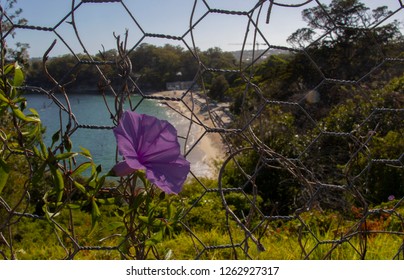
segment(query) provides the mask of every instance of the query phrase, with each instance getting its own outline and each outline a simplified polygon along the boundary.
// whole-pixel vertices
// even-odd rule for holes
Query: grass
[[[326,214],[313,212],[303,214],[301,218],[304,224],[297,220],[282,223],[276,222],[268,223],[266,229],[254,233],[266,249],[262,252],[237,226],[231,225],[231,239],[227,230],[219,227],[208,229],[201,227],[194,227],[190,233],[183,229],[172,239],[159,243],[156,248],[160,258],[181,259],[207,259],[211,260],[234,259],[250,259],[264,260],[271,259],[288,260],[315,259],[355,260],[363,257],[367,259],[380,260],[398,258],[404,258],[402,249],[404,242],[403,228],[400,220],[397,215],[381,216],[372,216],[367,220],[368,230],[372,232],[364,235],[357,232],[350,237],[349,233],[357,225],[355,220],[344,219],[340,214],[331,212]],[[73,251],[72,241],[65,235],[55,229],[45,220],[24,219],[12,227],[14,255],[19,259],[63,259],[66,255],[66,250]],[[102,220],[98,229],[93,235],[87,235],[91,224],[90,216],[78,211],[74,213],[76,222],[74,235],[82,246],[118,247],[122,240],[118,232],[112,232],[108,225],[115,220],[111,217],[107,217]],[[76,253],[75,259],[121,259],[120,253],[117,249],[100,250],[96,248],[86,248]],[[4,244],[0,244],[0,250],[10,253]],[[58,237],[65,243],[66,249],[61,246]],[[237,245],[232,249],[225,246],[233,243]],[[402,213],[404,209],[399,209],[398,214]]]

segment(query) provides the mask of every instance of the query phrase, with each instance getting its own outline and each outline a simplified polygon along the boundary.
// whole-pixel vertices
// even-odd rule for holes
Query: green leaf
[[[41,122],[40,118],[36,116],[35,116],[30,115],[26,117],[26,121],[28,122],[32,122],[39,123]]]
[[[3,74],[4,72],[4,75],[6,75],[11,72],[14,68],[14,64],[9,64],[5,66],[4,70]]]
[[[27,101],[25,97],[18,97],[13,100],[13,104],[17,104],[22,102],[26,102]]]
[[[56,192],[57,196],[57,200],[58,202],[62,200],[63,193],[64,187],[64,182],[63,175],[60,170],[55,167],[51,165],[50,164],[50,169],[52,174]]]
[[[80,190],[83,194],[87,194],[87,192],[84,186],[76,181],[73,182],[75,183],[73,183],[76,188]]]
[[[114,205],[116,203],[117,199],[115,198],[98,198],[97,201],[98,202],[103,205]]]
[[[145,216],[139,216],[138,219],[142,222],[146,224],[149,224],[149,217]]]
[[[64,146],[67,150],[68,151],[70,152],[72,148],[72,142],[68,136],[64,136],[64,140],[63,142]]]
[[[24,81],[24,76],[23,72],[21,68],[18,64],[19,63],[15,62],[14,72],[13,85],[17,87],[22,85]]]
[[[164,224],[162,220],[160,219],[156,219],[153,217],[139,216],[138,219],[144,223],[151,226],[158,228],[161,228]]]
[[[12,108],[12,110],[15,116],[20,119],[27,122],[40,122],[40,119],[36,116],[26,116],[20,109],[16,108]]]
[[[10,104],[10,100],[6,97],[2,91],[0,91],[0,101],[2,101],[6,103],[6,104]]]
[[[52,147],[58,140],[59,142],[60,136],[60,130],[57,131],[57,132],[52,135]]]
[[[98,174],[102,172],[102,167],[103,166],[99,165],[96,167],[96,171]]]
[[[77,153],[71,152],[67,152],[65,153],[59,154],[55,156],[55,159],[59,161],[59,160],[63,160],[77,156]]]
[[[32,115],[38,117],[39,117],[39,113],[37,112],[38,111],[33,108],[29,108],[29,111],[31,111]]]
[[[98,192],[104,185],[106,177],[106,175],[101,176],[96,182],[95,191],[96,192]]]
[[[75,209],[79,209],[83,206],[81,204],[77,203],[68,203],[67,206],[68,208],[73,210]]]
[[[149,239],[145,242],[146,246],[153,246],[159,243],[163,240],[163,231],[161,231],[163,230],[159,231],[152,236],[153,237]]]
[[[89,235],[91,235],[94,231],[96,227],[101,216],[101,213],[97,204],[94,198],[92,201],[92,209],[91,214],[92,226]]]
[[[114,231],[120,228],[124,228],[125,226],[126,225],[122,222],[118,221],[119,222],[111,222],[106,225],[106,228],[111,231]]]
[[[172,203],[169,203],[167,206],[167,219],[170,220],[172,219],[173,215],[174,213],[175,215],[175,208]]]
[[[36,146],[35,147],[34,145],[33,150],[35,156],[40,158],[43,159],[41,152],[40,152]]]
[[[44,158],[48,158],[48,151],[46,147],[46,146],[42,140],[40,143],[41,150]]]
[[[9,176],[10,170],[9,166],[7,164],[4,160],[0,158],[0,195],[7,182]]]
[[[89,150],[85,148],[80,146],[79,148],[83,151],[80,153],[80,154],[90,159],[92,159],[92,158],[91,154]]]
[[[90,187],[94,189],[97,187],[97,174],[95,173],[93,173],[88,179],[86,184]]]
[[[12,108],[12,110],[15,116],[20,119],[23,120],[25,120],[27,117],[20,109],[16,108]]]
[[[158,218],[156,219],[154,219],[152,223],[152,226],[158,228],[160,228],[165,224],[162,219]]]
[[[82,173],[86,170],[92,166],[92,162],[85,162],[81,164],[72,172],[72,176],[74,176],[78,175]]]
[[[38,125],[34,125],[34,126],[27,127],[28,130],[24,131],[22,131],[22,134],[26,137],[31,137],[39,135],[41,132],[41,127],[38,122]]]
[[[57,231],[61,231],[62,230],[58,227],[56,225],[52,219],[60,214],[60,212],[58,212],[54,213],[49,211],[49,207],[50,203],[48,201],[48,197],[50,194],[50,192],[46,192],[43,197],[44,202],[45,202],[43,206],[42,207],[43,212],[45,213],[45,217],[46,219],[53,228],[59,230]]]

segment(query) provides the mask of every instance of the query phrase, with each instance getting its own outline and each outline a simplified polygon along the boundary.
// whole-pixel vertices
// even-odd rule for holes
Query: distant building
[[[166,89],[169,90],[186,90],[190,89],[195,90],[199,90],[200,88],[198,84],[197,84],[193,81],[178,81],[176,82],[167,82],[166,85]]]

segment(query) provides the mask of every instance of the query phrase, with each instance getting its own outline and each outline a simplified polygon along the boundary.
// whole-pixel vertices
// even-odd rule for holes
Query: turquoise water
[[[80,151],[80,146],[90,150],[95,163],[101,164],[103,168],[103,172],[106,172],[112,168],[115,163],[116,145],[116,141],[111,129],[106,130],[79,128],[73,134],[71,138],[73,145],[73,151]],[[93,93],[83,92],[79,94],[70,95],[69,99],[72,110],[79,124],[87,125],[108,126],[113,126],[113,122],[110,118],[110,114],[102,97]],[[60,129],[60,119],[62,119],[62,126],[64,130],[67,123],[67,113],[60,110],[57,104],[46,96],[38,94],[31,94],[27,96],[28,108],[33,108],[37,110],[43,124],[47,129],[45,135],[45,142],[50,146],[52,135]],[[178,131],[181,136],[181,130],[186,129],[188,123],[154,100],[142,100],[136,111],[139,113],[144,113],[155,116],[158,118],[170,121]],[[201,151],[195,151],[193,154],[193,159],[189,159],[192,165],[198,166],[198,169],[203,170],[203,163],[197,161],[201,156]],[[108,95],[105,100],[110,108],[114,108],[114,98]],[[62,95],[56,95],[58,99],[64,104],[66,104]],[[132,104],[137,104],[140,98],[132,98]],[[130,107],[126,103],[125,108]]]

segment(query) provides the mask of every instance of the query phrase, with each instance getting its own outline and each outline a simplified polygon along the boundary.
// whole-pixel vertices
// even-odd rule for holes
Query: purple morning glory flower
[[[135,112],[125,111],[118,125],[113,131],[116,137],[119,153],[123,156],[124,160],[116,164],[113,168],[113,170],[117,176],[126,176],[138,170],[145,170],[147,179],[165,192],[179,194],[190,170],[190,163],[180,154],[180,146],[178,142],[176,129],[168,122],[145,114],[139,114]]]

